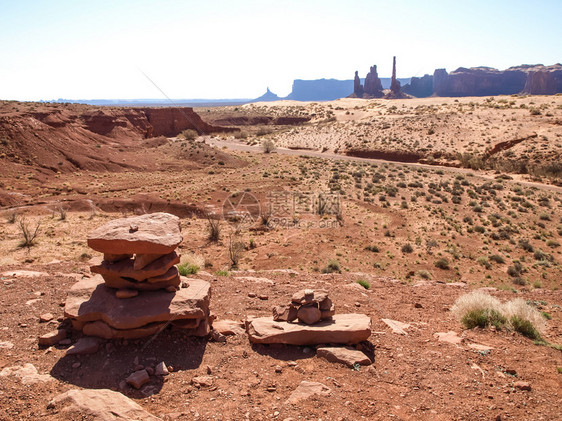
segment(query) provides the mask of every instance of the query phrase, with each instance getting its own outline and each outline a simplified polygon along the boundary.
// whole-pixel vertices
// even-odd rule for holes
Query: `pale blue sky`
[[[438,68],[453,69],[484,65],[502,69],[519,64],[551,64],[562,61],[562,0],[496,0],[435,1],[321,0],[244,0],[238,1],[216,0],[157,1],[131,0],[62,1],[0,0],[0,99],[26,100],[120,98],[162,98],[162,94],[142,75],[141,70],[151,77],[171,98],[250,98],[260,96],[268,86],[280,96],[290,92],[293,79],[337,78],[350,80],[357,69],[363,78],[371,65],[377,64],[380,76],[391,76],[392,55],[397,55],[399,77],[421,76]]]

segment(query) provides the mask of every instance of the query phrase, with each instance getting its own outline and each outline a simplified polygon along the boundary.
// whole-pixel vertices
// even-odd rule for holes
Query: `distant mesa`
[[[484,67],[465,68],[461,67],[450,73],[443,69],[436,69],[432,75],[425,75],[421,78],[412,77],[410,83],[403,87],[402,91],[416,97],[438,96],[443,97],[481,96],[523,94],[540,95],[551,95],[562,92],[562,64],[558,63],[550,66],[545,66],[541,64],[533,65],[523,65],[509,68],[502,71],[494,68]]]

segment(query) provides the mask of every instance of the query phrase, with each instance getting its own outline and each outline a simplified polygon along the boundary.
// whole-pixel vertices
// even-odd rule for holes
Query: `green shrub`
[[[200,268],[196,265],[191,263],[184,263],[182,264],[178,264],[177,267],[179,272],[181,276],[188,276],[186,275],[196,274]]]
[[[450,268],[449,263],[449,262],[446,258],[442,258],[434,262],[434,264],[437,268],[445,270],[447,270]]]
[[[339,262],[335,260],[331,260],[326,267],[322,269],[322,273],[341,273],[341,267]]]
[[[215,275],[218,276],[225,276],[225,277],[229,276],[229,272],[225,270],[219,270],[215,272]]]
[[[375,245],[370,245],[366,247],[365,246],[365,250],[370,251],[376,253],[378,253],[380,251],[378,247]]]
[[[401,249],[402,252],[405,253],[412,253],[413,251],[413,247],[409,244],[404,244]]]
[[[417,275],[423,279],[431,279],[432,277],[431,273],[429,271],[425,270],[419,270],[415,273],[417,273]]]
[[[537,340],[541,340],[541,336],[538,331],[529,320],[524,319],[518,316],[512,316],[510,319],[510,324],[513,329],[517,332],[531,339]]]
[[[489,260],[490,260],[499,264],[503,264],[505,261],[503,257],[499,255],[494,254],[489,256]]]
[[[194,130],[190,129],[187,129],[181,132],[180,137],[181,137],[186,140],[194,140],[198,137],[198,133]]]
[[[461,321],[466,328],[471,329],[477,327],[484,328],[490,325],[494,326],[499,329],[506,323],[506,318],[498,311],[493,309],[485,308],[477,309],[470,311],[464,315],[461,319]]]
[[[356,281],[358,282],[357,283],[366,289],[370,289],[370,283],[368,281],[361,279]]]

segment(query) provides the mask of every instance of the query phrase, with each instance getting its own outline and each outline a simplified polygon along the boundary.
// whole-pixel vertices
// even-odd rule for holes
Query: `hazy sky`
[[[146,1],[140,0],[50,1],[0,0],[0,99],[38,100],[43,99],[162,98],[162,94],[142,75],[144,71],[170,98],[254,98],[265,92],[266,87],[281,96],[289,94],[293,79],[311,79],[324,78],[351,79],[357,69],[363,78],[371,65],[377,64],[381,78],[391,75],[392,55],[397,55],[398,77],[421,76],[438,68],[454,69],[484,65],[504,69],[513,65],[562,62],[562,0],[433,0],[429,1],[327,0],[222,0]]]

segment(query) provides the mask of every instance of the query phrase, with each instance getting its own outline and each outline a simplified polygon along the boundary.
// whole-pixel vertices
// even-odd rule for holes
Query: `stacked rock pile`
[[[107,338],[137,338],[154,334],[169,324],[186,329],[193,335],[202,336],[209,334],[210,283],[200,280],[181,277],[176,266],[180,259],[175,250],[182,240],[179,218],[168,213],[156,213],[114,220],[93,231],[88,237],[88,246],[105,255],[101,264],[92,266],[90,270],[98,275],[80,281],[71,288],[65,306],[65,315],[71,319],[74,328],[82,331],[87,335]]]
[[[335,315],[335,307],[328,296],[328,292],[324,290],[319,290],[315,291],[311,289],[304,289],[296,293],[292,296],[291,303],[287,306],[277,306],[273,308],[273,321],[283,321],[292,322],[298,319],[299,322],[311,325],[322,320],[329,320]]]

